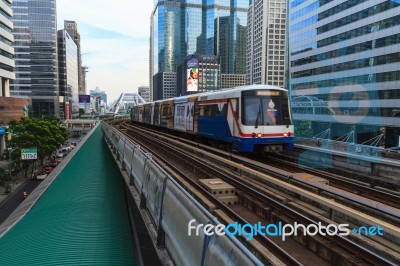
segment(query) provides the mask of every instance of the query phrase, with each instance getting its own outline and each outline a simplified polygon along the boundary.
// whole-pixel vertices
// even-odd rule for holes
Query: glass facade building
[[[150,83],[152,88],[153,75],[163,72],[175,72],[178,65],[182,63],[188,55],[194,54],[208,56],[219,56],[221,65],[221,73],[230,74],[246,74],[246,61],[245,63],[246,52],[247,11],[249,4],[249,0],[239,0],[235,1],[227,0],[182,0],[168,1],[160,0],[154,2],[154,9],[151,20],[150,61]]]
[[[65,119],[69,119],[78,116],[79,112],[79,89],[78,70],[79,72],[78,63],[78,53],[77,46],[73,39],[66,30],[58,30],[58,55],[59,77],[59,94],[60,116]]]
[[[58,99],[57,70],[57,61],[56,10],[56,0],[14,0],[11,6],[14,13],[12,20],[14,24],[12,32],[14,36],[14,41],[13,46],[15,50],[15,72],[16,78],[10,83],[10,95],[16,97],[28,97],[31,103],[30,109],[33,111],[33,116],[38,117],[59,115]]]
[[[86,93],[85,88],[84,81],[85,83],[83,71],[85,71],[84,70],[82,66],[81,47],[80,42],[80,35],[78,31],[78,27],[76,22],[74,21],[69,21],[65,20],[64,23],[64,28],[72,38],[74,41],[77,47],[78,61],[78,80],[79,92],[80,94],[84,94]]]
[[[399,145],[400,123],[400,24],[400,1],[396,0],[377,1],[367,0],[341,1],[321,0],[294,0],[289,3],[290,28],[289,57],[290,90],[292,101],[292,107],[295,123],[310,122],[315,135],[327,129],[331,130],[332,140],[349,132],[354,132],[355,142],[362,143],[382,133],[386,134],[385,145],[387,147]]]

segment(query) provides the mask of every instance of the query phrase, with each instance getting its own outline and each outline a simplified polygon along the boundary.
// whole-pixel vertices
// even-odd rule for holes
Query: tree
[[[68,131],[64,128],[60,126],[60,119],[53,117],[47,118],[23,118],[20,120],[12,120],[9,124],[9,130],[13,133],[13,137],[8,142],[8,147],[28,148],[37,147],[38,157],[42,165],[45,157],[50,155],[63,143],[67,140],[68,135]]]

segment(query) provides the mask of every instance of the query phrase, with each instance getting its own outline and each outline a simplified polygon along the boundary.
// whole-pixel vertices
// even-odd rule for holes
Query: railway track
[[[243,178],[245,169],[238,166],[228,166],[228,168],[238,168],[236,173],[214,163],[216,159],[215,155],[205,155],[204,151],[199,151],[193,152],[192,148],[188,148],[182,139],[168,140],[166,144],[160,141],[162,137],[158,131],[154,136],[147,131],[144,133],[133,126],[128,122],[113,125],[118,128],[127,133],[127,135],[135,134],[134,141],[136,142],[140,141],[142,146],[150,145],[149,152],[155,155],[163,147],[161,155],[157,156],[162,164],[176,174],[178,172],[182,176],[186,176],[185,180],[197,190],[202,192],[215,205],[217,209],[221,210],[229,216],[231,220],[239,221],[243,223],[248,223],[251,219],[244,218],[233,210],[239,208],[234,208],[227,206],[211,195],[200,185],[198,181],[199,177],[204,179],[217,177],[233,185],[243,194],[242,198],[250,197],[256,199],[269,209],[268,213],[275,218],[275,220],[279,219],[289,223],[296,221],[306,225],[317,224],[320,222],[327,223],[329,219],[326,219],[320,215],[305,215],[298,206],[293,209],[293,205],[300,204],[289,204],[279,195],[274,195],[250,180]],[[330,254],[322,257],[326,261],[333,258],[340,261],[346,261],[352,263],[357,264],[361,261],[366,264],[379,265],[390,265],[393,261],[386,259],[378,254],[365,248],[353,241],[344,237],[335,235],[323,237],[318,236],[312,237],[307,237],[306,241],[321,247]],[[284,263],[299,265],[305,263],[296,259],[296,256],[292,256],[282,248],[282,244],[267,238],[256,237],[263,246],[268,248],[278,259]],[[185,173],[181,170],[176,168],[175,165],[183,165],[190,166]],[[248,164],[245,166],[255,168],[255,165],[249,165],[248,160],[240,160],[241,165]],[[231,154],[224,154],[229,156],[228,161],[235,161],[239,160]],[[396,231],[399,228],[393,227],[392,230]],[[301,242],[302,238],[295,241]],[[193,146],[199,146],[197,143]],[[274,222],[272,219],[268,222]],[[200,161],[202,164],[198,165]],[[208,161],[202,161],[208,159]]]
[[[270,164],[277,165],[281,169],[287,169],[291,172],[296,172],[300,171],[308,173],[312,175],[320,177],[325,179],[329,181],[329,185],[339,188],[370,199],[379,202],[383,202],[387,205],[391,206],[398,209],[400,208],[400,194],[394,191],[372,188],[367,184],[330,173],[325,172],[317,169],[301,168],[296,163],[288,161],[286,157],[276,158],[270,156],[263,162]]]

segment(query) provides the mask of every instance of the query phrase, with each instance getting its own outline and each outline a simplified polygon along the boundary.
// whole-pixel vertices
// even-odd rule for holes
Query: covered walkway
[[[119,174],[119,170],[103,139],[101,130],[98,126],[93,133],[54,179],[30,210],[0,239],[0,265],[133,265],[137,265],[137,258],[133,241],[127,205],[125,200],[123,179]],[[40,186],[36,189],[45,189],[45,186]],[[31,196],[24,201],[29,201]],[[18,211],[23,212],[23,208]]]

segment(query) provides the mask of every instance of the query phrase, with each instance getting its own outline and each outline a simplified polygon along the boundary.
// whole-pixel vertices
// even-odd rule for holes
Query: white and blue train
[[[172,131],[215,146],[223,146],[230,150],[247,153],[280,151],[284,149],[292,149],[294,144],[294,128],[291,118],[289,99],[287,90],[269,85],[251,85],[217,91],[195,94],[174,98],[141,104],[133,107],[131,111],[131,120],[135,123],[146,124],[159,129]]]

